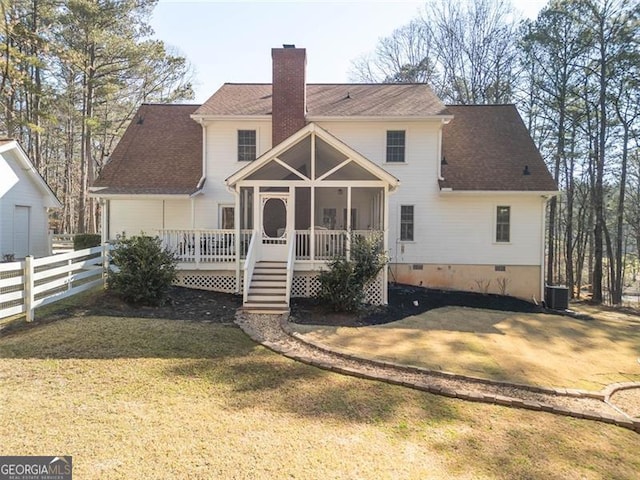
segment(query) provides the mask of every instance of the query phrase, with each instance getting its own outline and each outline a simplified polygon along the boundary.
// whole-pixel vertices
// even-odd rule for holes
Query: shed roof
[[[109,161],[103,168],[93,187],[101,187],[100,194],[163,194],[167,195],[192,194],[202,187],[198,184],[202,176],[202,127],[190,117],[199,105],[142,104],[114,150]]]
[[[443,156],[442,175],[445,180],[440,182],[441,188],[450,188],[454,190],[491,191],[556,191],[557,187],[518,112],[514,105],[450,105],[446,107],[454,118],[443,129]]]

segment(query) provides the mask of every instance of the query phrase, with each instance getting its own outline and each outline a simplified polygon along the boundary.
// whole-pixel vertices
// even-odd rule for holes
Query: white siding
[[[48,228],[48,220],[47,211],[44,205],[45,198],[33,181],[19,165],[17,159],[11,150],[0,155],[0,176],[2,174],[0,192],[1,197],[0,204],[0,255],[26,253],[20,247],[15,244],[13,224],[16,206],[29,207],[29,244],[28,253],[35,256],[45,256],[49,254]]]
[[[191,228],[191,200],[164,200],[164,218],[163,227],[167,229],[187,229]]]
[[[478,265],[540,265],[541,253],[541,212],[543,199],[536,195],[507,195],[503,193],[474,195],[442,194],[438,186],[438,169],[441,158],[439,138],[441,125],[438,121],[420,122],[349,122],[318,122],[321,127],[399,179],[401,185],[389,197],[389,242],[391,263],[436,263]],[[207,178],[203,195],[197,198],[195,206],[195,226],[202,228],[219,228],[219,204],[233,204],[235,198],[226,188],[224,180],[248,163],[237,161],[237,129],[256,129],[258,156],[271,148],[271,129],[269,121],[217,121],[207,123]],[[386,134],[387,130],[404,130],[406,134],[405,163],[386,163]],[[511,205],[511,242],[507,245],[495,243],[495,208],[499,205]],[[399,241],[399,214],[401,205],[414,205],[414,242]],[[343,217],[342,211],[346,206],[346,191],[332,199],[324,197],[330,192],[319,192],[316,200],[323,200],[323,206],[337,208],[337,223],[341,226]],[[358,228],[366,228],[370,221],[370,209],[364,205],[358,195],[354,195],[352,208],[358,209]],[[316,210],[316,225],[321,223],[322,212]]]
[[[142,234],[155,235],[159,229],[163,227],[163,200],[110,200],[110,220],[109,231],[112,239],[124,233],[128,237]]]
[[[220,223],[218,217],[220,204],[234,204],[234,196],[226,188],[225,179],[240,169],[249,164],[249,162],[238,162],[237,141],[237,130],[256,130],[257,155],[258,157],[271,148],[271,121],[215,121],[206,123],[207,138],[206,145],[207,163],[206,161],[207,178],[204,188],[204,197],[199,197],[197,201],[196,214],[196,226],[203,228],[217,228]]]

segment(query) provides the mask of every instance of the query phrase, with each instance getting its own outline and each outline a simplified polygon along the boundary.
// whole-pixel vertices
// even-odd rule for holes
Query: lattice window
[[[180,273],[175,283],[176,285],[185,287],[229,293],[236,293],[236,280],[235,275],[212,274]]]

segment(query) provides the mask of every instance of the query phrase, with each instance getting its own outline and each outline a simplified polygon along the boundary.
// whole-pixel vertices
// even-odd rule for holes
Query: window
[[[387,131],[387,147],[386,162],[391,162],[400,163],[405,162],[405,131]]]
[[[496,223],[496,242],[503,242],[507,243],[510,242],[510,206],[497,206]]]
[[[400,241],[414,241],[414,206],[402,205],[400,213]]]
[[[220,206],[220,229],[234,229],[234,206]]]
[[[252,161],[256,159],[256,130],[238,130],[238,161]]]

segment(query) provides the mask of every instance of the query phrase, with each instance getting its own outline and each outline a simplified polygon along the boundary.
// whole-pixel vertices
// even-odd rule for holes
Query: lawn
[[[0,455],[73,455],[75,479],[185,478],[223,479],[290,478],[398,479],[454,478],[471,479],[518,478],[538,479],[557,478],[636,478],[640,467],[637,433],[596,422],[440,397],[400,387],[338,375],[283,358],[250,341],[238,328],[213,323],[86,315],[15,331],[0,338]]]
[[[640,318],[624,314],[593,309],[588,310],[591,319],[587,320],[558,315],[504,312],[460,307],[446,307],[428,311],[388,324],[357,328],[296,325],[296,329],[309,341],[330,346],[334,349],[366,358],[389,361],[488,379],[545,386],[599,390],[608,384],[616,382],[640,381]]]

